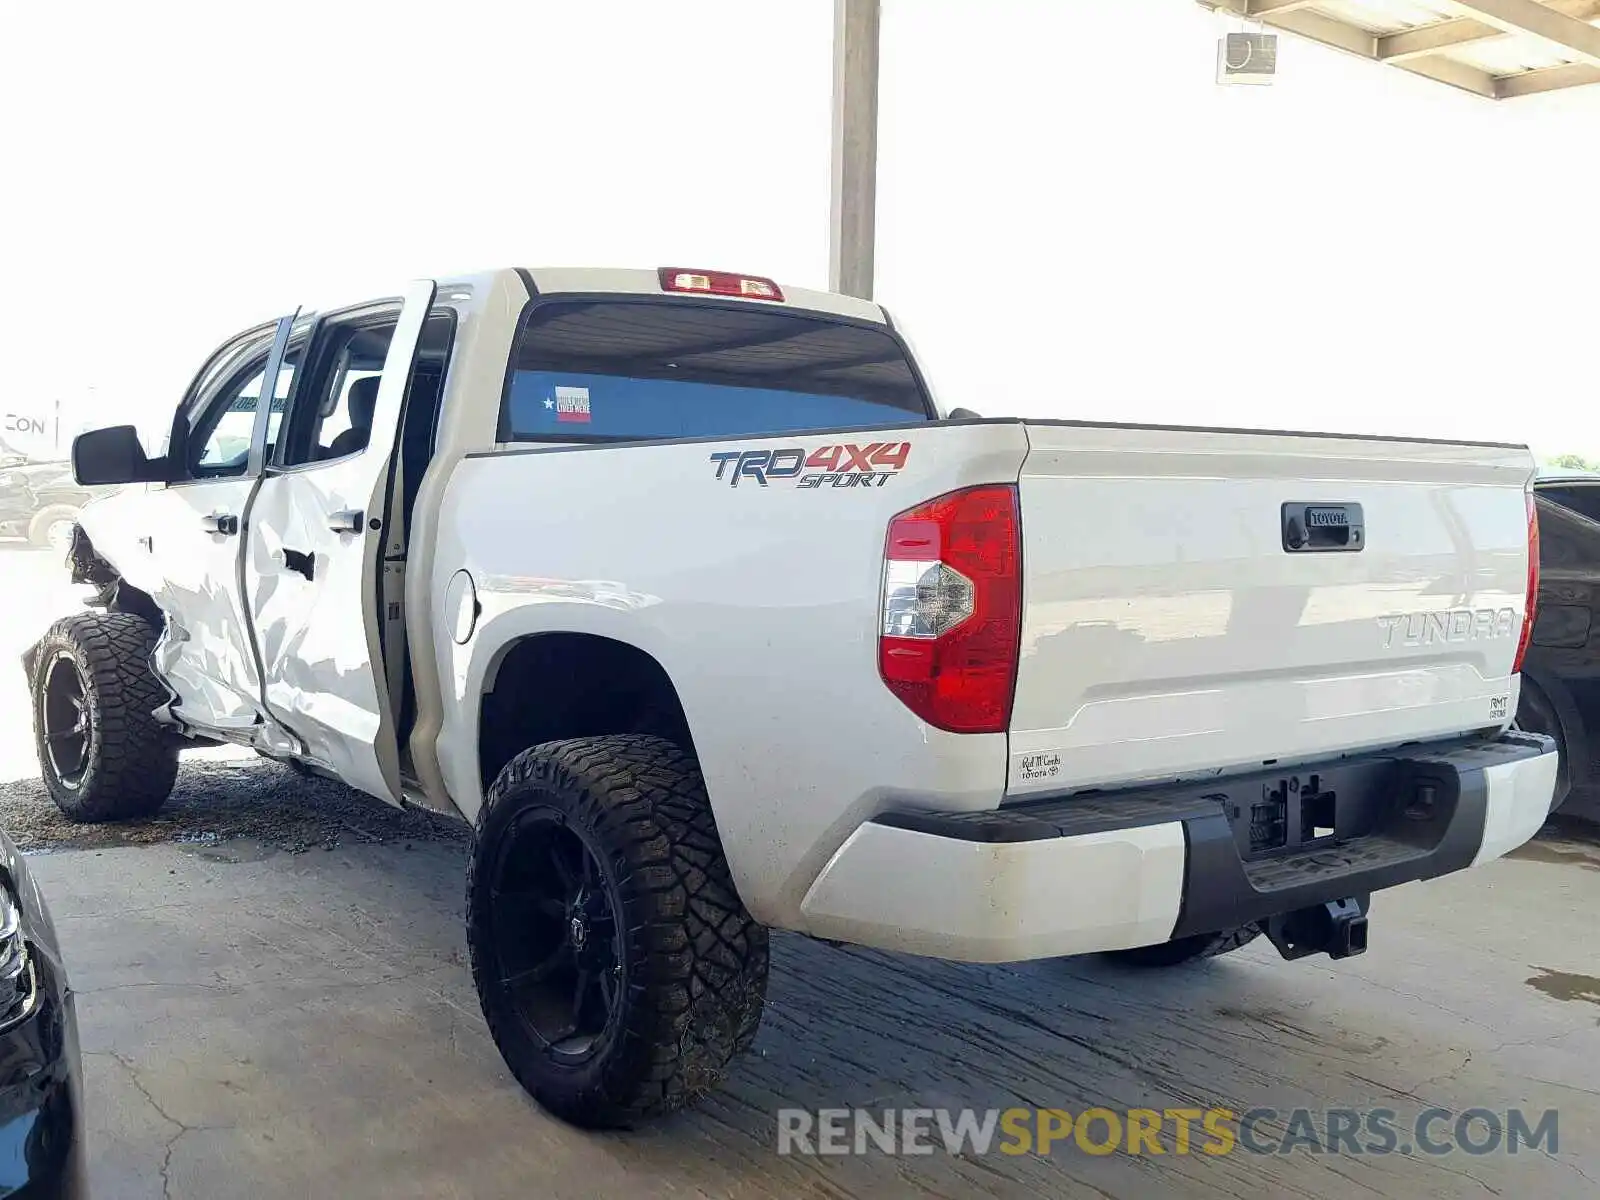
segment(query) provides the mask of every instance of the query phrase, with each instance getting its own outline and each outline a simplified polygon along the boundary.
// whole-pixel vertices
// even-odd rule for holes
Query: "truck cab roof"
[[[514,274],[530,292],[539,296],[568,295],[603,295],[679,297],[688,302],[729,298],[727,293],[681,291],[667,287],[664,282],[669,275],[679,274],[707,278],[714,277],[772,284],[777,298],[767,298],[751,292],[736,296],[737,302],[767,307],[807,311],[877,324],[891,324],[888,313],[877,303],[846,295],[775,282],[763,276],[681,267],[625,268],[544,266],[536,267],[508,266],[471,271],[436,274],[441,294],[458,293],[452,298],[460,300],[490,292],[494,284]],[[329,312],[347,307],[352,301],[348,294],[328,298],[331,302],[305,305],[305,311]]]
[[[582,293],[655,295],[673,294],[663,283],[663,275],[681,268],[638,269],[537,267],[519,269],[540,295]],[[841,294],[779,284],[780,300],[769,300],[747,294],[739,298],[751,303],[804,309],[879,323],[888,322],[884,309],[872,302]],[[690,299],[705,299],[705,295],[684,294]],[[761,278],[754,276],[734,276],[749,279]],[[691,270],[683,273],[708,274]]]

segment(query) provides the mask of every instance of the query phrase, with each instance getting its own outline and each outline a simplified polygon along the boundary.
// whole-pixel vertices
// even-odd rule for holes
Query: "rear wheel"
[[[81,612],[57,621],[40,641],[34,659],[32,686],[36,745],[44,784],[60,810],[74,821],[97,822],[147,816],[157,811],[173,789],[178,763],[177,742],[153,714],[168,698],[148,663],[156,633],[144,619],[127,613]]]
[[[495,1044],[520,1084],[555,1115],[587,1127],[625,1127],[691,1104],[720,1084],[729,1061],[754,1040],[762,1012],[768,968],[768,933],[745,912],[732,884],[698,767],[691,756],[663,738],[625,735],[555,741],[524,751],[501,771],[480,813],[468,876],[468,938],[476,987]]]
[[[1517,727],[1530,732],[1548,735],[1555,740],[1558,753],[1557,775],[1551,807],[1553,811],[1560,808],[1571,792],[1571,780],[1567,746],[1561,723],[1553,705],[1542,688],[1524,674],[1522,682],[1522,691],[1516,718]]]
[[[1107,957],[1124,964],[1141,967],[1167,967],[1216,956],[1234,951],[1253,941],[1261,932],[1259,925],[1252,924],[1214,934],[1194,935],[1154,945],[1107,952]]]

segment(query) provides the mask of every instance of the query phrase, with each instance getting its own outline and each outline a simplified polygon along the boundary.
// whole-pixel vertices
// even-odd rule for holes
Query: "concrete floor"
[[[460,846],[432,843],[366,845],[294,854],[231,842],[45,853],[30,860],[53,906],[78,994],[97,1197],[433,1197],[1057,1195],[1588,1196],[1600,1186],[1600,985],[1591,929],[1600,904],[1600,850],[1555,843],[1454,879],[1402,889],[1379,901],[1368,955],[1345,963],[1284,963],[1260,943],[1226,960],[1149,976],[1086,960],[999,968],[960,966],[777,938],[769,1013],[754,1054],[740,1063],[725,1091],[702,1109],[636,1135],[582,1135],[547,1118],[515,1088],[486,1034],[463,959]],[[1561,1153],[1489,1157],[1091,1157],[1070,1148],[1049,1158],[782,1159],[775,1154],[775,1110],[782,1106],[1016,1106],[1386,1107],[1410,1114],[1429,1106],[1560,1108]]]
[[[698,1111],[631,1135],[585,1135],[551,1121],[516,1089],[487,1036],[466,967],[460,919],[464,847],[456,830],[395,815],[256,760],[188,762],[172,810],[157,821],[86,835],[56,821],[34,782],[31,746],[14,735],[26,715],[19,670],[0,689],[0,824],[20,831],[61,933],[79,1004],[96,1197],[582,1197],[620,1194],[761,1197],[1038,1195],[1335,1197],[1592,1196],[1600,1192],[1600,997],[1600,847],[1550,836],[1477,871],[1380,895],[1373,914],[1372,951],[1357,960],[1284,963],[1261,941],[1223,960],[1161,973],[1132,973],[1092,959],[993,968],[947,964],[777,937],[768,1013],[755,1053],[739,1063],[726,1089]],[[1012,1107],[1392,1108],[1405,1117],[1428,1107],[1560,1109],[1560,1152],[1489,1156],[1093,1157],[1069,1147],[1049,1157],[782,1158],[774,1150],[778,1107]],[[21,582],[34,556],[5,556],[8,591],[36,613],[14,618],[0,639],[31,640],[65,592]]]

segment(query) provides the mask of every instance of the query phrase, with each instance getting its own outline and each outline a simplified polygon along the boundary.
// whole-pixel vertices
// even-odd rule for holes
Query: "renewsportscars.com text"
[[[1222,1107],[1113,1110],[1096,1106],[1076,1113],[1060,1108],[1018,1108],[1004,1109],[779,1109],[776,1146],[779,1154],[812,1156],[964,1154],[1044,1155],[1067,1150],[1093,1155],[1285,1155],[1297,1153],[1341,1155],[1485,1155],[1529,1151],[1558,1153],[1558,1111],[1427,1108],[1408,1118],[1391,1109],[1295,1109],[1253,1108],[1240,1113]]]

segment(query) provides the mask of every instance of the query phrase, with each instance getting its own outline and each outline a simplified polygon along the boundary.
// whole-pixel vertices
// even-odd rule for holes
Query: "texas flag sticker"
[[[589,423],[591,419],[590,399],[588,387],[556,386],[554,404],[556,418],[557,422],[572,422]]]

